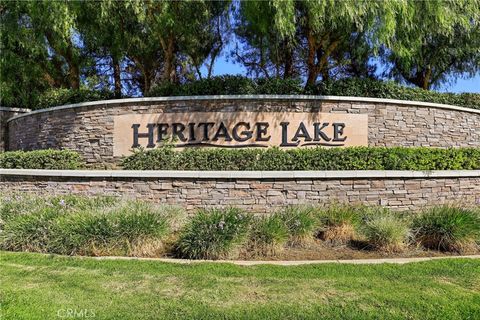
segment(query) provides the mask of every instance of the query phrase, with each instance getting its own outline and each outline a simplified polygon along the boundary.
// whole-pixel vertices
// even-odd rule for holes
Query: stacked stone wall
[[[8,136],[7,127],[7,120],[17,115],[29,112],[31,111],[29,109],[11,108],[0,107],[0,152],[6,151],[7,147]]]
[[[73,107],[60,107],[15,118],[8,123],[9,131],[9,147],[13,150],[19,149],[28,150],[51,148],[64,148],[78,151],[90,166],[108,167],[114,165],[119,159],[113,155],[113,142],[114,116],[128,114],[166,113],[212,111],[222,112],[245,111],[279,112],[278,111],[368,114],[368,142],[370,146],[408,146],[451,147],[480,147],[480,111],[478,110],[416,102],[400,102],[392,100],[361,98],[349,100],[344,97],[331,97],[327,99],[320,97],[303,98],[299,96],[281,97],[227,97],[222,98],[214,97],[209,98],[203,97],[198,98],[182,97],[153,99],[130,99],[81,104]]]
[[[0,193],[5,195],[17,193],[43,195],[63,195],[72,194],[92,196],[97,195],[104,195],[135,199],[180,206],[190,211],[200,208],[206,208],[234,206],[255,213],[265,213],[272,212],[287,205],[302,205],[306,204],[325,205],[337,203],[380,205],[399,211],[411,210],[416,211],[443,204],[480,205],[480,172],[468,177],[404,178],[400,177],[380,178],[266,178],[192,178],[172,177],[166,178],[142,176],[139,172],[139,178],[127,177],[98,177],[60,176],[10,175],[0,175]]]

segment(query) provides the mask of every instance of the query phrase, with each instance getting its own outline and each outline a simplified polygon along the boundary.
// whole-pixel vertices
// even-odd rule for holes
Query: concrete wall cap
[[[0,106],[0,111],[14,112],[18,112],[27,113],[31,112],[31,109],[23,108],[16,108],[4,107]]]
[[[21,176],[44,177],[75,177],[98,178],[157,178],[180,179],[184,178],[191,179],[339,179],[346,178],[350,179],[373,178],[389,179],[402,178],[450,178],[473,177],[480,177],[480,170],[409,171],[405,170],[367,170],[319,171],[196,171],[160,170],[156,171],[152,170],[148,170],[142,171],[138,170],[50,170],[28,169],[0,169],[0,176]]]
[[[192,101],[197,100],[201,101],[210,100],[282,100],[303,101],[316,100],[323,101],[358,102],[392,104],[407,106],[428,107],[480,114],[480,110],[476,109],[457,106],[444,104],[426,102],[403,100],[377,98],[363,97],[333,96],[297,95],[207,95],[203,96],[183,96],[161,97],[128,98],[124,99],[116,99],[76,103],[32,111],[28,113],[15,116],[9,119],[8,122],[26,116],[42,113],[75,108],[117,104],[127,104],[153,102],[184,101]]]

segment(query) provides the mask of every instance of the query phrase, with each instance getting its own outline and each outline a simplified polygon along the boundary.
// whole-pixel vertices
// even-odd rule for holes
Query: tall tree
[[[386,60],[391,65],[390,74],[396,78],[424,89],[429,89],[447,82],[451,77],[456,78],[460,76],[473,76],[480,70],[480,0],[456,0],[454,1],[408,1],[408,6],[402,15],[397,15],[396,23],[397,27],[391,42]]]
[[[246,67],[248,72],[256,77],[282,77],[286,78],[298,75],[299,71],[295,63],[295,53],[296,41],[295,37],[296,30],[294,12],[295,9],[294,2],[290,0],[286,1],[273,0],[271,1],[245,1],[240,3],[240,7],[236,10],[235,15],[236,19],[235,32],[237,37],[240,41],[241,47],[237,46],[233,53],[235,60],[241,63]]]
[[[277,52],[285,53],[281,60],[284,65],[284,75],[290,76],[293,65],[305,75],[307,86],[314,85],[320,75],[324,79],[329,77],[332,69],[344,66],[346,60],[352,61],[352,68],[343,68],[352,71],[365,73],[369,58],[375,47],[392,32],[392,19],[397,6],[402,5],[400,1],[390,0],[375,2],[352,0],[341,0],[319,1],[315,0],[293,1],[280,1],[273,0],[262,2],[246,2],[241,8],[238,21],[237,34],[248,45],[246,53],[240,60],[251,70],[260,69],[266,74],[269,68],[269,64],[278,67]],[[363,44],[363,52],[352,48],[354,42]]]
[[[2,54],[0,59],[2,100],[20,101],[26,105],[34,102],[36,94],[52,87],[64,87],[76,89],[80,88],[82,66],[85,62],[81,50],[81,38],[76,29],[76,17],[71,3],[63,2],[33,2],[12,1],[1,4],[1,48]]]
[[[196,36],[186,39],[182,50],[189,60],[196,72],[198,78],[202,78],[201,66],[205,66],[206,70],[206,77],[211,78],[213,71],[215,62],[229,41],[229,37],[231,33],[229,18],[229,13],[230,1],[210,1],[205,3],[207,11],[205,19],[198,24],[198,30],[195,31]]]

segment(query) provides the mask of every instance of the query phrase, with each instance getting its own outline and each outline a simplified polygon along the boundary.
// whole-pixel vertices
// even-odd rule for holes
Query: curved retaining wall
[[[30,112],[31,111],[30,109],[12,108],[0,107],[0,152],[4,151],[6,148],[6,143],[8,139],[7,130],[7,120],[17,115]]]
[[[427,207],[444,204],[480,205],[480,170],[464,171],[433,171],[429,172],[411,171],[291,171],[287,172],[235,171],[98,171],[94,170],[78,171],[0,169],[0,194],[9,194],[14,193],[46,195],[78,194],[83,195],[106,195],[138,199],[181,206],[190,211],[199,208],[205,208],[235,206],[254,213],[271,212],[286,205],[303,204],[318,204],[323,205],[338,203],[380,205],[400,211],[407,210],[417,211]]]
[[[35,111],[27,114],[15,116],[8,121],[9,150],[28,150],[50,148],[66,148],[79,151],[90,165],[112,166],[118,159],[113,152],[114,117],[120,115],[135,114],[200,112],[204,111],[229,112],[237,111],[334,113],[368,114],[368,144],[374,146],[480,147],[480,110],[430,103],[369,98],[314,96],[201,96],[197,97],[172,97],[127,99],[89,102]]]

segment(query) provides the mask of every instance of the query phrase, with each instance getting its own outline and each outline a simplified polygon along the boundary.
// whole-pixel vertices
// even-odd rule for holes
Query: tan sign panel
[[[168,141],[177,148],[194,147],[222,147],[231,148],[276,146],[284,148],[318,146],[331,147],[362,146],[368,146],[368,115],[364,114],[306,113],[284,112],[194,112],[190,113],[131,114],[114,116],[114,156],[130,155],[133,148],[142,147],[148,149],[157,147]]]

